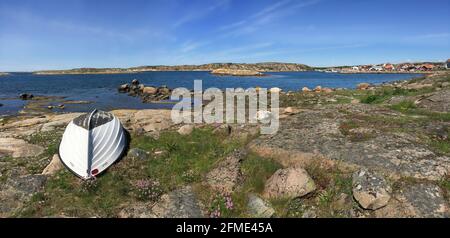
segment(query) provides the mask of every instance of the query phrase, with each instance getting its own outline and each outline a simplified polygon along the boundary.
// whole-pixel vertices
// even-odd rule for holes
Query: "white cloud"
[[[229,4],[229,0],[218,0],[212,5],[206,8],[202,9],[196,9],[196,11],[194,11],[182,17],[173,24],[173,28],[176,28],[188,23],[205,17],[216,10],[226,6]]]

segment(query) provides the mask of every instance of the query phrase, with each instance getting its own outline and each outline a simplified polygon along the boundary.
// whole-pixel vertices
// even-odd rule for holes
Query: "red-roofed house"
[[[388,71],[392,71],[396,69],[395,68],[394,65],[393,65],[389,63],[383,65],[384,70]]]
[[[429,71],[433,70],[435,66],[431,64],[424,64],[420,66],[420,70],[425,71]]]

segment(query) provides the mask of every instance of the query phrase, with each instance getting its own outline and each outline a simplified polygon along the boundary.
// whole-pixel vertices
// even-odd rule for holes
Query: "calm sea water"
[[[0,107],[0,115],[16,113],[23,108],[25,102],[15,99],[21,93],[29,93],[42,96],[61,96],[68,100],[80,100],[91,101],[91,104],[71,105],[66,105],[66,111],[89,111],[95,108],[105,110],[124,108],[134,109],[153,108],[169,108],[173,106],[169,104],[144,104],[138,99],[117,92],[117,87],[134,79],[138,79],[143,84],[157,86],[166,85],[171,88],[182,87],[193,89],[193,80],[203,80],[203,88],[216,87],[221,89],[230,88],[246,88],[259,86],[264,88],[279,87],[286,91],[291,90],[298,90],[304,87],[313,88],[317,86],[337,88],[354,88],[358,84],[364,82],[375,84],[397,80],[410,79],[421,75],[415,74],[341,74],[314,72],[275,72],[263,77],[237,77],[212,75],[208,72],[144,72],[146,73],[128,74],[77,75],[34,75],[30,73],[13,73],[7,76],[0,77],[0,103],[4,105]]]

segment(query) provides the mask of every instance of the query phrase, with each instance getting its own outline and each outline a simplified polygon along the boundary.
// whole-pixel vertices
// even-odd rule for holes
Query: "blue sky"
[[[450,0],[432,0],[428,1],[408,0],[351,1],[347,0],[132,0],[124,1],[100,0],[0,0],[0,71],[27,71],[45,69],[58,69],[82,67],[126,67],[146,65],[160,65],[197,64],[215,62],[255,62],[276,61],[302,63],[314,66],[322,66],[411,61],[441,61],[450,58]]]

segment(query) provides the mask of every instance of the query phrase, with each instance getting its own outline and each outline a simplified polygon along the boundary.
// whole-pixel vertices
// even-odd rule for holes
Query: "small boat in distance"
[[[79,116],[69,123],[63,135],[61,143],[59,147],[59,155],[63,164],[72,172],[79,177],[86,180],[95,177],[104,171],[120,158],[126,149],[127,140],[125,132],[121,123],[113,114],[104,111],[94,110],[93,112]]]

